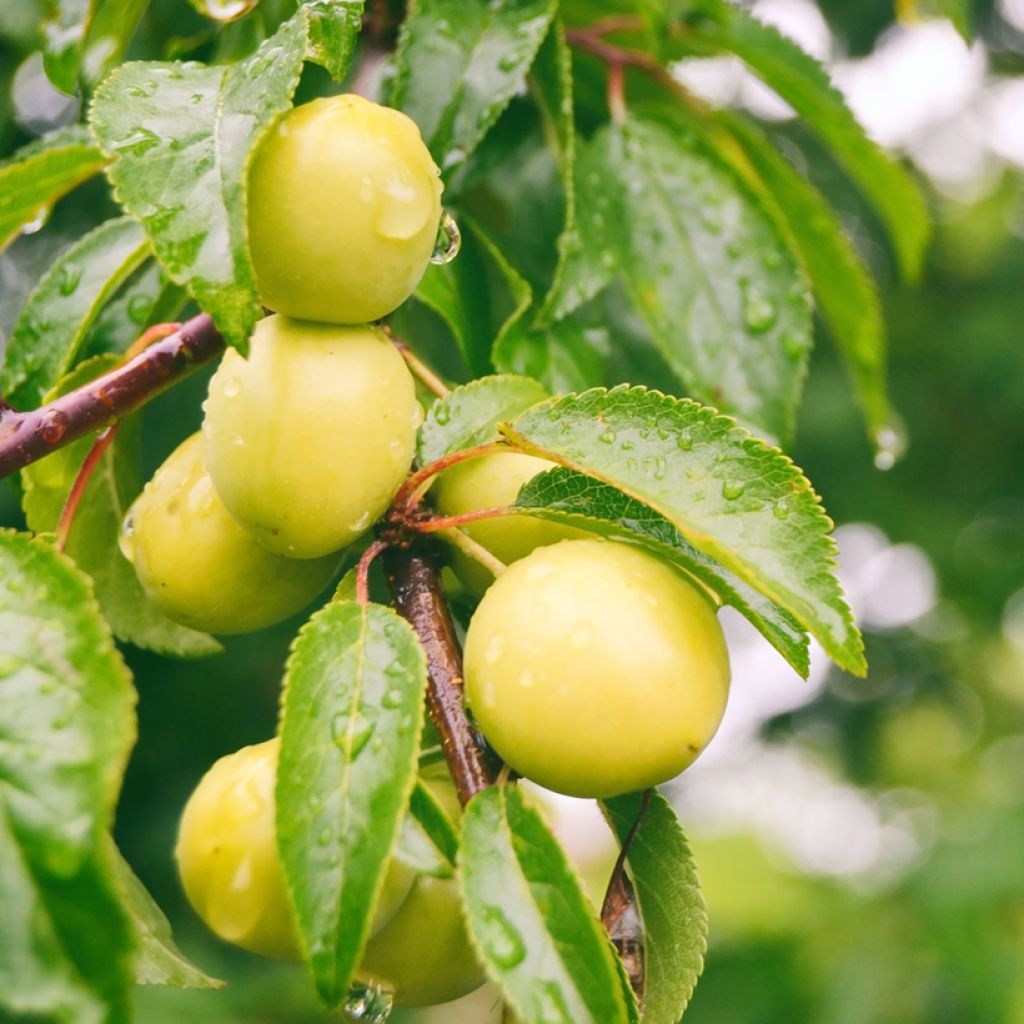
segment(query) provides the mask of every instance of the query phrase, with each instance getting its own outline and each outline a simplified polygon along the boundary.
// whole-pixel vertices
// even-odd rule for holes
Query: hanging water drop
[[[258,0],[205,0],[204,9],[208,17],[221,23],[232,21],[244,15],[255,6]]]
[[[342,1008],[343,1020],[360,1024],[386,1024],[390,1017],[393,1005],[393,994],[377,986],[367,986],[356,984],[350,991]]]
[[[435,265],[445,265],[453,261],[459,253],[461,246],[461,232],[454,218],[449,211],[443,210],[441,218],[437,238],[430,262]]]

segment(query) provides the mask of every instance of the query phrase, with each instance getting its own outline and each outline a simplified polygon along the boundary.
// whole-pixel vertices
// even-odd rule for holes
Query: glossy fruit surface
[[[444,879],[421,875],[417,879],[405,901],[388,923],[367,945],[359,974],[365,980],[393,990],[396,1004],[402,1006],[425,1006],[454,1000],[478,988],[485,980],[484,973],[475,956],[464,922],[459,885],[455,878]],[[424,780],[452,818],[457,820],[461,812],[451,779],[446,773],[442,778],[424,776]]]
[[[490,508],[509,506],[514,502],[522,486],[539,473],[554,468],[552,462],[522,453],[502,452],[458,464],[447,470],[440,476],[433,492],[437,510],[447,517]],[[524,515],[509,515],[467,524],[461,529],[507,566],[539,547],[563,540],[585,538],[584,531]],[[480,563],[456,550],[452,552],[452,566],[464,586],[475,595],[480,596],[493,580],[491,573]]]
[[[269,551],[299,559],[319,557],[349,544],[381,516],[411,466],[417,428],[422,416],[409,370],[393,344],[374,328],[321,325],[273,315],[259,322],[251,339],[248,359],[229,349],[211,381],[203,428],[207,465],[216,490],[232,515]]]
[[[186,896],[200,917],[220,938],[258,954],[281,959],[298,960],[301,955],[276,844],[274,790],[280,740],[275,738],[256,745],[245,747],[218,760],[201,780],[187,803],[181,820],[176,856]],[[414,872],[394,862],[386,875],[373,926],[375,931],[385,925],[400,907],[413,882]]]
[[[319,99],[291,110],[272,128],[254,156],[249,176],[248,219],[250,249],[261,299],[271,309],[294,317],[330,323],[364,323],[386,316],[412,293],[427,267],[438,234],[442,187],[439,174],[414,122],[404,114],[351,94]]]
[[[337,556],[301,561],[283,558],[264,549],[232,518],[217,494],[206,471],[201,435],[197,433],[186,440],[167,458],[130,509],[120,538],[122,551],[133,564],[147,595],[167,616],[186,626],[220,635],[253,631],[283,620],[306,606],[323,590],[338,566]]]
[[[537,550],[507,569],[487,591],[470,623],[465,650],[466,693],[476,721],[499,754],[519,773],[554,791],[582,797],[606,797],[662,783],[685,769],[711,739],[724,712],[729,682],[728,656],[721,629],[709,599],[671,568],[643,550],[627,544],[593,539],[568,541]]]

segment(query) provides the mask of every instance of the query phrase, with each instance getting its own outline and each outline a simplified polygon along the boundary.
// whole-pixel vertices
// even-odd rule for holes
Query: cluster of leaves
[[[420,464],[494,437],[557,464],[518,495],[520,510],[641,545],[694,575],[747,618],[805,676],[810,635],[846,670],[864,673],[862,645],[835,578],[831,524],[806,478],[773,443],[790,439],[812,339],[811,295],[847,361],[871,431],[887,426],[882,318],[872,280],[828,203],[751,121],[698,104],[668,74],[673,60],[734,53],[796,110],[876,208],[906,276],[917,273],[928,229],[914,183],[863,134],[819,65],[784,37],[723,0],[641,4],[637,15],[594,0],[418,0],[404,20],[380,84],[383,99],[414,117],[444,174],[447,202],[464,226],[464,251],[452,265],[431,268],[396,324],[467,382],[431,408],[420,434]],[[392,609],[345,600],[342,592],[300,631],[284,676],[278,793],[280,849],[311,974],[326,1004],[341,1003],[352,981],[391,852],[436,875],[460,874],[468,922],[483,964],[523,1021],[675,1023],[684,1011],[700,970],[706,923],[686,843],[672,808],[655,795],[628,858],[646,938],[647,986],[639,1005],[579,883],[540,816],[513,790],[489,789],[472,800],[459,832],[416,781],[427,671],[417,635]],[[8,341],[0,388],[16,408],[29,408],[106,371],[139,330],[198,304],[240,350],[260,314],[245,232],[247,161],[269,125],[296,100],[355,74],[369,81],[387,39],[387,4],[375,11],[364,43],[360,0],[234,4],[235,24],[208,23],[191,43],[179,39],[154,56],[207,57],[207,61],[120,61],[149,13],[145,2],[59,0],[41,38],[45,69],[57,88],[89,92],[89,126],[66,127],[27,146],[0,168],[0,242],[7,242],[80,183],[104,170],[120,210],[64,250],[30,295]],[[126,1020],[131,982],[214,985],[175,951],[165,922],[111,846],[108,829],[133,735],[133,688],[112,637],[172,656],[201,656],[219,650],[215,639],[173,624],[149,605],[116,546],[117,527],[138,486],[137,423],[127,421],[86,491],[65,558],[47,544],[89,444],[79,441],[23,472],[24,512],[36,537],[2,534],[0,779],[0,898],[15,910],[0,946],[0,1009],[62,1021]],[[604,388],[614,376],[646,377],[645,365],[693,397],[678,399],[642,386]],[[620,797],[605,812],[621,837],[637,815],[637,797]]]

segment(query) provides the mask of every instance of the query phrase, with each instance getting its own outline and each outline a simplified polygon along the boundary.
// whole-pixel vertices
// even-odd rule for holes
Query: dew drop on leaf
[[[722,495],[725,500],[736,500],[744,494],[745,484],[741,481],[727,481],[723,484],[722,491]]]
[[[129,318],[135,323],[139,325],[145,324],[149,317],[152,307],[152,301],[150,297],[142,295],[136,295],[131,298],[127,307],[127,313]]]
[[[616,438],[615,432],[609,429],[598,436],[599,441],[606,444],[610,444],[614,442]]]
[[[58,285],[59,292],[63,296],[70,296],[75,290],[81,280],[82,272],[82,268],[71,264],[66,264],[61,270]]]
[[[438,404],[434,413],[434,418],[438,425],[443,426],[447,425],[450,420],[450,412],[449,407],[445,404]]]
[[[744,290],[743,299],[743,316],[746,326],[753,332],[762,332],[767,330],[776,322],[777,312],[775,305],[755,287],[749,287]]]
[[[526,950],[522,937],[500,909],[492,907],[486,909],[480,916],[480,926],[482,933],[481,944],[486,955],[498,966],[507,969],[514,967],[523,960]]]

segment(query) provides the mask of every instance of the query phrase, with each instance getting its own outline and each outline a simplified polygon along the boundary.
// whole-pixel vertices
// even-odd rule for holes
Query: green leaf
[[[802,274],[773,221],[752,192],[685,125],[665,123],[649,113],[606,128],[593,139],[580,166],[591,188],[606,190],[604,235],[635,305],[668,363],[695,397],[779,439],[791,438],[812,335],[810,307]]]
[[[4,925],[0,932],[0,1012],[70,1024],[126,1021],[130,935],[100,857],[100,844],[110,826],[123,772],[135,736],[134,693],[129,674],[100,615],[87,577],[49,547],[22,534],[2,530],[0,537],[0,896],[4,909]]]
[[[82,497],[68,541],[67,554],[93,579],[101,611],[118,637],[137,646],[179,657],[197,657],[221,652],[221,645],[208,635],[179,625],[160,612],[147,597],[130,562],[123,556],[118,545],[119,531],[131,501],[141,489],[140,418],[131,417],[121,422],[118,435],[99,462]],[[49,533],[56,528],[69,491],[93,442],[93,437],[83,438],[30,465],[22,473],[24,510],[29,527],[37,533]],[[116,365],[116,359],[105,355],[82,364],[47,396],[48,400],[71,391]]]
[[[677,565],[710,588],[723,603],[733,607],[747,618],[783,656],[802,677],[807,678],[809,667],[808,639],[805,631],[790,615],[745,582],[696,549],[671,522],[648,505],[599,480],[559,466],[535,477],[524,485],[516,500],[516,506],[529,509],[539,518],[560,522],[617,539],[641,544],[662,559]]]
[[[415,119],[434,157],[444,172],[452,169],[467,158],[525,82],[527,74],[548,29],[556,6],[553,0],[418,0],[403,24],[395,59],[396,72],[388,102]]]
[[[832,524],[808,481],[784,454],[751,436],[731,419],[687,399],[677,399],[639,387],[621,386],[610,391],[599,389],[538,404],[501,430],[517,447],[598,478],[655,509],[669,520],[691,544],[769,598],[815,637],[837,664],[855,674],[865,674],[863,643],[835,575],[836,548],[830,533]]]
[[[421,465],[426,465],[450,453],[498,439],[498,424],[517,416],[525,410],[549,397],[548,392],[536,381],[526,377],[507,375],[483,377],[452,390],[446,398],[432,405],[419,431],[417,459]]]
[[[684,834],[674,810],[662,796],[655,792],[628,852],[627,859],[644,928],[646,980],[642,1017],[645,1024],[677,1024],[686,1009],[702,970],[707,944],[708,917],[695,866]],[[602,803],[620,842],[624,841],[640,812],[643,798],[642,794],[628,794]]]
[[[149,62],[126,63],[114,71],[96,91],[90,113],[92,129],[103,151],[114,160],[107,173],[124,208],[143,224],[159,260],[172,280],[187,286],[199,305],[212,315],[227,341],[245,352],[250,330],[262,314],[248,250],[246,220],[246,180],[250,155],[271,123],[289,107],[300,75],[307,39],[305,16],[300,12],[247,59],[226,66]]]
[[[149,243],[139,225],[129,218],[124,217],[105,222],[65,250],[50,268],[28,298],[13,328],[0,372],[0,389],[15,408],[25,409],[38,407],[44,393],[73,365],[90,327],[104,305],[150,254]]]
[[[564,854],[537,811],[527,806],[519,789],[504,786],[487,788],[472,799],[463,815],[459,874],[470,934],[488,974],[519,1018],[527,1022],[554,1021],[564,1024],[628,1024],[627,1001],[619,980],[613,949]]]
[[[311,618],[297,638],[288,663],[282,704],[281,747],[276,794],[278,843],[302,941],[320,997],[331,1007],[343,999],[361,956],[388,863],[415,780],[426,677],[425,656],[411,627],[393,611],[382,606],[332,602]]]
[[[774,203],[781,213],[812,286],[822,316],[848,368],[872,436],[888,425],[891,417],[886,388],[886,338],[880,299],[869,271],[832,210],[820,192],[786,160],[784,156],[749,120],[723,112],[719,117],[740,145],[764,186],[766,201]]]
[[[52,16],[43,24],[43,64],[45,72],[51,83],[63,92],[73,95],[77,92],[79,71],[81,65],[83,44],[94,12],[94,0],[54,0]]]
[[[180,951],[174,941],[169,922],[151,895],[126,862],[112,839],[108,837],[106,855],[117,893],[130,921],[135,938],[135,984],[166,986],[180,988],[218,989],[224,987],[224,982],[209,976],[189,961]]]
[[[453,877],[458,847],[458,837],[455,827],[444,808],[426,785],[418,779],[410,797],[408,812],[404,817],[394,853],[396,859],[420,873],[443,878]]]
[[[537,379],[552,393],[579,391],[600,384],[605,378],[605,370],[611,348],[609,332],[606,327],[587,324],[575,316],[571,315],[541,328],[531,328],[521,318],[501,335],[494,349],[493,362],[498,372],[522,374]]]
[[[307,57],[326,68],[335,81],[342,81],[351,63],[362,24],[364,1],[360,0],[304,0],[302,7],[307,17],[308,31]]]
[[[130,43],[149,4],[149,0],[95,0],[93,15],[89,25],[81,61],[81,77],[89,88],[94,87],[110,69],[121,63]]]
[[[6,246],[22,228],[46,215],[53,204],[74,188],[103,169],[106,160],[93,143],[89,134],[81,125],[54,132],[22,148],[0,167],[0,249]]]
[[[715,0],[713,17],[701,19],[686,30],[685,43],[699,52],[731,52],[742,58],[763,81],[788,103],[829,148],[835,158],[875,208],[890,235],[903,275],[912,281],[919,276],[930,229],[927,207],[914,179],[869,138],[831,82],[823,66],[788,37],[723,0]]]

